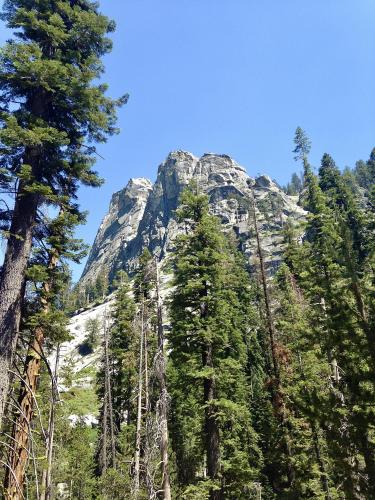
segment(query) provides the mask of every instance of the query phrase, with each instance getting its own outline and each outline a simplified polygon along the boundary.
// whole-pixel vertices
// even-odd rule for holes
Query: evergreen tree
[[[341,238],[342,243],[337,253],[336,260],[342,267],[342,280],[347,282],[349,293],[342,293],[340,302],[348,308],[347,323],[351,325],[351,331],[356,332],[357,338],[356,352],[361,362],[360,366],[355,367],[347,383],[351,396],[352,403],[355,408],[353,412],[353,422],[356,429],[355,439],[364,457],[368,483],[371,490],[375,488],[375,445],[372,434],[372,422],[375,415],[369,408],[367,402],[373,399],[374,385],[374,379],[372,374],[375,368],[375,333],[371,325],[369,310],[371,306],[372,286],[368,277],[371,272],[371,239],[366,216],[355,197],[344,181],[340,172],[329,155],[324,155],[319,173],[320,185],[323,191],[327,196],[327,204],[333,211],[338,225],[337,230]],[[354,353],[348,353],[347,357],[352,358]]]
[[[97,298],[103,300],[108,292],[109,286],[108,272],[104,271],[100,273],[99,274],[95,283],[95,298]]]
[[[136,311],[134,301],[130,295],[130,285],[126,276],[119,276],[115,283],[117,287],[114,307],[111,313],[111,323],[109,316],[106,320],[101,368],[98,374],[97,391],[99,399],[102,403],[100,410],[100,421],[96,455],[97,469],[101,479],[103,492],[107,494],[111,486],[107,483],[110,476],[116,482],[122,476],[124,480],[122,495],[130,495],[131,490],[127,462],[131,457],[130,452],[134,434],[134,390],[136,382],[136,369],[137,337],[135,333],[134,320]]]
[[[78,346],[78,352],[83,356],[85,356],[93,353],[94,350],[97,346],[99,342],[99,337],[102,324],[98,316],[94,318],[88,318],[84,326],[86,335],[83,341],[83,343]]]
[[[315,314],[306,300],[293,275],[287,265],[283,264],[279,270],[276,277],[278,307],[276,311],[276,323],[284,349],[284,353],[281,365],[281,376],[288,407],[292,437],[294,466],[296,471],[295,483],[292,490],[287,494],[287,498],[323,498],[327,500],[338,497],[338,490],[335,485],[332,465],[328,458],[326,436],[320,425],[322,414],[329,412],[329,398],[331,370],[328,361],[322,351],[319,339],[315,334],[311,321]]]
[[[113,367],[113,397],[115,412],[115,420],[117,429],[120,430],[123,424],[132,422],[134,419],[134,406],[131,402],[136,380],[136,370],[135,347],[136,337],[134,329],[134,319],[136,312],[136,306],[134,300],[131,296],[131,287],[128,279],[125,274],[122,278],[118,276],[118,281],[115,304],[112,313],[112,325],[110,331],[110,347],[113,360],[112,369]]]
[[[126,483],[124,494],[137,498],[143,498],[146,490],[149,498],[155,497],[157,490],[160,498],[171,500],[168,464],[168,452],[167,411],[168,395],[166,391],[164,365],[163,327],[160,306],[158,272],[150,252],[146,249],[139,258],[139,263],[133,286],[134,300],[131,296],[130,282],[124,272],[120,273],[113,284],[117,288],[115,306],[112,312],[112,323],[108,345],[110,361],[108,370],[104,351],[102,367],[99,375],[98,394],[103,403],[100,414],[100,435],[98,443],[98,462],[103,484],[107,484],[107,477],[116,478],[114,468],[119,475],[124,474],[127,462],[132,462],[131,475]],[[110,405],[106,397],[109,378],[112,390],[112,403],[115,426],[116,467],[112,462],[111,457],[113,453],[110,449]],[[160,464],[159,449],[162,460]],[[105,461],[107,466],[103,467]]]
[[[313,311],[312,332],[319,341],[324,356],[330,364],[332,373],[330,390],[327,396],[327,412],[321,412],[320,427],[326,431],[328,445],[327,449],[334,472],[335,484],[341,483],[346,496],[350,498],[361,498],[365,491],[372,491],[373,473],[373,463],[371,458],[372,434],[370,423],[372,412],[365,402],[372,398],[372,381],[369,369],[372,365],[371,340],[366,320],[364,296],[360,271],[367,260],[366,239],[364,235],[363,217],[350,189],[343,180],[340,172],[329,155],[324,155],[321,166],[318,180],[311,170],[307,158],[303,158],[305,169],[305,188],[304,201],[309,213],[305,241],[299,251],[294,248],[289,258],[294,256],[293,271]],[[363,469],[368,480],[362,481]]]
[[[251,417],[249,409],[249,388],[246,373],[247,360],[246,335],[248,330],[242,314],[241,300],[238,288],[246,295],[248,281],[235,256],[236,252],[222,234],[218,220],[209,213],[208,198],[189,189],[182,196],[178,216],[190,229],[187,235],[179,237],[176,243],[174,291],[171,301],[171,329],[168,338],[171,349],[170,357],[171,361],[169,380],[171,385],[172,405],[171,423],[172,443],[176,456],[182,498],[200,498],[209,493],[210,499],[231,498],[251,498],[255,495],[254,482],[258,476],[260,457],[257,436],[251,425]]]
[[[366,193],[369,193],[375,183],[375,147],[371,152],[369,160],[365,163],[363,160],[359,160],[356,164],[354,171],[354,175],[356,179],[358,184],[364,189]]]
[[[105,96],[106,86],[92,82],[104,72],[100,58],[110,50],[111,44],[105,34],[114,30],[114,23],[99,13],[97,4],[84,0],[66,1],[8,0],[4,3],[2,18],[15,33],[15,39],[6,43],[0,54],[0,89],[2,105],[0,114],[1,182],[16,187],[15,201],[9,229],[6,254],[0,278],[0,294],[2,298],[0,312],[0,421],[3,414],[5,401],[9,385],[9,370],[16,344],[27,263],[31,251],[33,234],[41,205],[54,203],[75,197],[79,183],[96,186],[101,182],[92,168],[94,161],[95,148],[86,144],[87,141],[104,142],[107,136],[115,132],[115,107],[125,102],[126,98],[115,101]],[[70,188],[67,194],[65,187],[68,183]]]
[[[295,134],[294,140],[295,148],[293,152],[295,155],[295,160],[302,160],[304,167],[307,162],[307,159],[311,149],[311,142],[306,133],[301,127],[297,127]]]
[[[66,327],[67,318],[59,302],[59,294],[66,285],[66,276],[64,264],[65,259],[74,259],[77,263],[82,256],[81,243],[73,238],[73,231],[81,219],[77,214],[74,207],[70,207],[70,212],[62,208],[56,218],[48,223],[41,233],[43,237],[43,245],[34,254],[32,263],[27,272],[28,280],[34,284],[33,296],[28,299],[32,301],[32,311],[28,318],[26,327],[31,333],[31,338],[24,365],[17,404],[17,411],[12,411],[14,422],[11,441],[12,445],[8,458],[7,473],[5,477],[4,491],[5,498],[18,498],[22,493],[29,456],[29,451],[35,406],[38,382],[43,362],[46,358],[45,345],[55,345],[68,338]]]
[[[293,173],[291,179],[291,180],[284,189],[288,195],[292,195],[293,196],[297,195],[301,192],[303,188],[303,184],[301,179],[299,175],[297,173]]]

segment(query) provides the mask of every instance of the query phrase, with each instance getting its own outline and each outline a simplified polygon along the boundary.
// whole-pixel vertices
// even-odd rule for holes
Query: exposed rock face
[[[304,217],[304,212],[297,204],[297,198],[286,195],[277,184],[267,176],[261,176],[254,179],[248,176],[245,169],[227,155],[205,154],[200,159],[187,152],[177,151],[171,153],[159,167],[157,179],[154,185],[146,179],[132,179],[124,189],[113,196],[108,213],[105,217],[99,229],[81,280],[83,283],[95,279],[99,271],[105,267],[112,277],[118,269],[135,270],[137,259],[145,247],[163,259],[173,247],[174,237],[184,229],[178,226],[174,216],[181,192],[193,178],[201,189],[209,195],[212,212],[219,217],[226,230],[235,232],[241,248],[253,264],[256,251],[253,224],[251,215],[251,200],[253,194],[256,202],[258,222],[261,234],[262,244],[269,272],[273,272],[280,262],[281,248],[281,230],[285,222],[291,217],[295,222]]]
[[[108,212],[101,224],[90,252],[89,257],[83,272],[82,280],[86,282],[95,280],[99,272],[104,269],[110,271],[119,258],[119,253],[135,238],[141,220],[144,214],[144,211],[148,197],[152,189],[152,183],[148,179],[142,178],[135,178],[130,180],[125,188],[113,194]]]

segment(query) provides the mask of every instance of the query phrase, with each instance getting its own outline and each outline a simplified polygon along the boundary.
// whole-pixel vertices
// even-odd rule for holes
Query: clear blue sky
[[[90,212],[87,225],[78,232],[89,244],[93,241],[98,226],[108,207],[111,194],[124,186],[132,175],[155,178],[157,166],[172,149],[186,149],[197,155],[207,152],[227,153],[246,167],[250,175],[267,173],[284,185],[292,172],[299,169],[293,161],[292,142],[295,129],[299,124],[308,132],[313,144],[311,159],[316,165],[324,152],[330,152],[340,166],[353,166],[358,158],[366,159],[375,143],[375,100],[374,93],[375,71],[375,0],[101,0],[101,10],[117,22],[113,51],[106,59],[106,74],[104,78],[110,85],[110,94],[116,96],[129,92],[130,99],[119,115],[120,136],[112,138],[98,150],[105,159],[98,162],[97,167],[107,184],[99,190],[81,190],[81,205]],[[8,36],[1,27],[0,44]],[[76,267],[75,278],[80,273]]]

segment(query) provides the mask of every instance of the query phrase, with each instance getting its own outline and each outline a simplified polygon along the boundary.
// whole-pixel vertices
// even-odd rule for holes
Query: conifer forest
[[[104,218],[92,249],[76,236],[77,227],[86,223],[86,208],[80,199],[81,186],[99,189],[103,181],[95,169],[101,146],[119,132],[116,120],[121,107],[127,108],[128,94],[111,99],[105,82],[104,58],[111,50],[115,23],[100,12],[106,9],[89,0],[4,0],[0,17],[13,35],[0,49],[0,226],[4,257],[0,270],[0,496],[6,500],[98,499],[105,500],[179,499],[184,500],[375,500],[375,148],[351,168],[336,164],[328,151],[317,166],[311,159],[314,142],[297,122],[289,147],[296,171],[284,187],[264,175],[253,179],[229,156],[208,154],[199,159],[183,151],[173,152],[160,167],[156,182],[133,178],[125,190],[113,195],[109,214]],[[71,268],[90,255],[80,281],[73,281]]]

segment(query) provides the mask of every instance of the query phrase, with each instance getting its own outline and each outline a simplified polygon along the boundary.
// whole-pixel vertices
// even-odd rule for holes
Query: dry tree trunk
[[[144,420],[145,418],[144,427],[144,443],[142,448],[143,456],[143,473],[148,493],[148,499],[156,499],[156,494],[154,482],[154,474],[155,470],[153,465],[154,461],[154,444],[158,437],[157,429],[155,426],[156,422],[154,414],[151,412],[150,391],[150,377],[152,377],[152,372],[149,372],[149,366],[148,353],[149,349],[148,340],[148,322],[149,318],[146,313],[144,333],[144,346],[143,350],[144,354]]]
[[[41,485],[41,493],[40,500],[50,500],[51,496],[52,477],[52,470],[53,450],[54,442],[55,420],[55,409],[57,390],[58,392],[57,385],[58,371],[60,351],[60,347],[58,344],[56,352],[55,364],[52,383],[52,397],[50,406],[47,437],[47,467],[43,469]]]
[[[107,322],[107,312],[105,311],[103,319],[103,337],[104,335],[103,350],[104,376],[104,385],[103,406],[101,444],[99,456],[99,463],[100,473],[104,474],[109,467],[115,467],[116,463],[116,449],[115,432],[113,412],[112,387],[111,380],[111,363],[109,351],[108,325]]]
[[[111,451],[111,459],[108,465],[114,468],[116,463],[116,451],[115,434],[113,412],[112,390],[111,383],[110,359],[109,356],[109,346],[107,324],[107,316],[105,312],[104,323],[104,343],[105,365],[105,397],[107,401],[108,409],[110,437]]]
[[[285,451],[286,455],[291,459],[292,453],[290,437],[287,427],[286,407],[282,391],[280,375],[280,369],[278,356],[275,339],[276,335],[276,329],[275,329],[267,280],[260,233],[256,213],[256,204],[254,192],[252,190],[252,207],[253,223],[255,232],[260,269],[261,278],[265,307],[266,316],[273,370],[273,379],[270,388],[270,392],[275,413],[280,423],[283,430]],[[290,462],[287,466],[288,485],[291,485],[295,479],[295,473],[294,468]]]
[[[252,191],[252,206],[253,222],[255,233],[257,246],[257,250],[260,268],[262,286],[265,306],[267,325],[269,336],[271,353],[275,382],[279,385],[280,377],[280,371],[276,349],[275,338],[276,334],[271,307],[264,260],[262,247],[256,212],[256,206],[254,193]]]
[[[107,436],[108,432],[107,428],[108,424],[108,401],[106,395],[107,394],[104,394],[104,398],[103,419],[103,424],[102,447],[102,451],[101,458],[102,462],[101,467],[101,472],[102,474],[106,471],[108,466],[107,453]]]
[[[18,401],[19,413],[13,426],[12,435],[14,446],[9,454],[7,471],[4,482],[5,494],[5,500],[17,500],[23,498],[22,492],[29,454],[30,432],[30,428],[34,413],[34,402],[41,366],[43,354],[42,351],[45,338],[45,332],[42,326],[38,326],[35,330],[33,340],[29,348],[25,361],[24,374]],[[46,281],[43,286],[43,295],[41,299],[42,310],[46,315],[49,311],[48,295],[51,289],[51,281]],[[53,270],[58,265],[58,255],[54,252],[50,257],[50,261],[48,265],[48,270]]]
[[[162,476],[162,483],[161,487],[164,500],[171,500],[171,488],[169,472],[169,467],[168,444],[169,439],[168,430],[168,396],[166,384],[166,362],[164,348],[164,340],[163,317],[162,301],[160,293],[160,279],[158,262],[155,259],[156,275],[156,287],[157,309],[158,343],[158,351],[157,355],[158,359],[157,374],[159,382],[160,395],[159,399],[160,437],[161,468]]]
[[[146,416],[149,412],[150,408],[149,383],[148,358],[148,324],[144,329],[143,340],[144,338],[144,346],[143,350],[144,354],[144,391],[145,395],[144,402],[144,408]]]
[[[138,378],[138,393],[137,410],[136,433],[134,460],[134,477],[133,496],[136,500],[139,496],[140,482],[140,463],[141,441],[142,412],[143,374],[143,361],[144,355],[143,351],[144,343],[144,299],[142,296],[141,315],[140,342]]]

